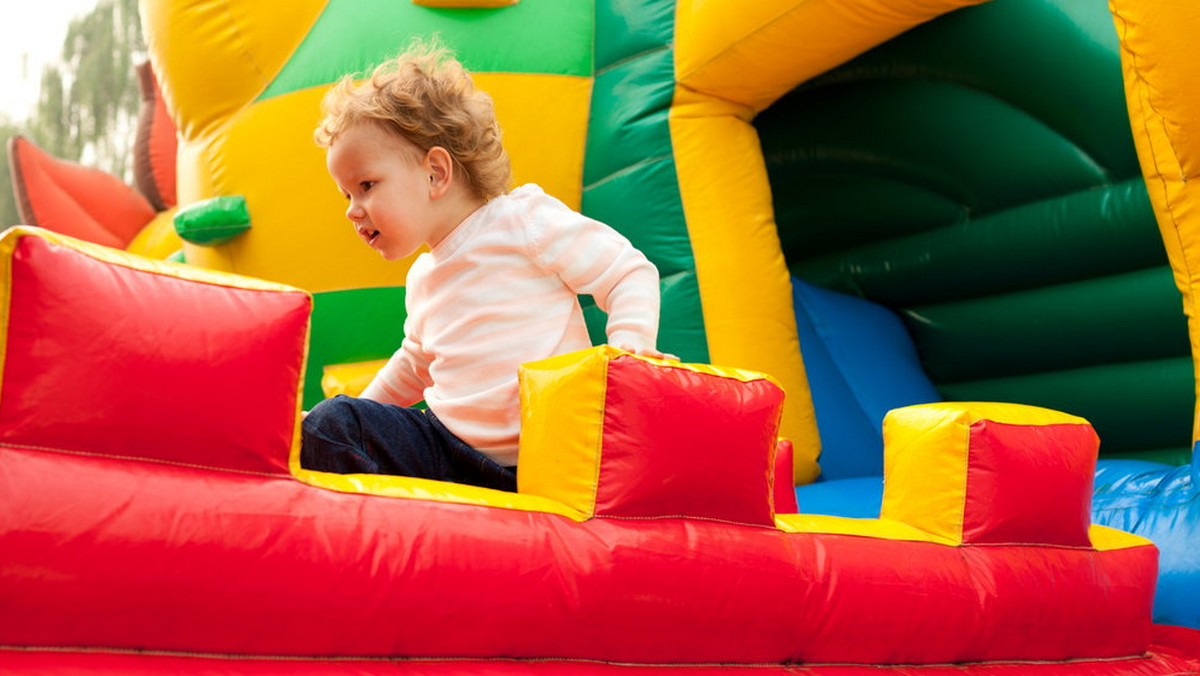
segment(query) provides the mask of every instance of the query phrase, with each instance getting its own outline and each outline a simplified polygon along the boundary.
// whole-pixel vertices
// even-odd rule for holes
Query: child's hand
[[[667,360],[680,361],[679,357],[672,354],[660,352],[655,346],[635,346],[628,344],[618,343],[611,346],[641,356]]]

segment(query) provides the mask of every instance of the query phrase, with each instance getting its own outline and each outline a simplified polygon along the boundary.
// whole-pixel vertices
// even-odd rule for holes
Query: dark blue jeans
[[[516,491],[516,468],[502,466],[451,433],[431,411],[401,407],[370,400],[339,395],[316,405],[302,422],[301,466],[307,469],[345,474],[362,473],[408,476],[467,484],[509,491]]]

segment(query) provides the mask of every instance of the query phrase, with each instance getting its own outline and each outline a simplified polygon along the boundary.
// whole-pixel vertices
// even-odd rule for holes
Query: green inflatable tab
[[[173,218],[174,227],[178,235],[187,242],[200,245],[215,246],[229,241],[251,227],[250,217],[245,198],[240,195],[216,197],[200,201],[181,208]]]

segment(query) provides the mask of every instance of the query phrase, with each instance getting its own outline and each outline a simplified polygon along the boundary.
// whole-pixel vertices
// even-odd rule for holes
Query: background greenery
[[[70,21],[58,62],[46,66],[42,72],[39,99],[35,109],[26,120],[12,120],[0,114],[0,136],[6,148],[8,139],[17,134],[25,136],[55,156],[102,169],[131,182],[132,152],[140,102],[135,65],[147,58],[137,7],[137,0],[98,0],[93,10]],[[20,222],[13,192],[8,154],[6,150],[0,156],[0,228]]]

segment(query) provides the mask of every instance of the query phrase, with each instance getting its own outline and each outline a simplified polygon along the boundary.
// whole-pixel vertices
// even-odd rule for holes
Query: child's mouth
[[[359,229],[358,231],[361,238],[369,245],[373,245],[374,242],[378,237],[381,231],[377,230]]]

